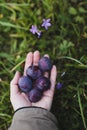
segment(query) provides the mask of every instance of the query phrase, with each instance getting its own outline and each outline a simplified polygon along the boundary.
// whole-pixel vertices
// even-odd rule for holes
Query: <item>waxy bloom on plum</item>
[[[34,86],[36,88],[40,91],[42,91],[42,92],[47,90],[50,89],[50,82],[49,78],[43,76],[41,77],[40,77],[35,81]]]
[[[31,79],[26,76],[22,76],[19,80],[18,82],[18,86],[21,91],[27,93],[25,92],[29,92],[32,88],[32,83]]]
[[[51,60],[47,57],[43,57],[39,60],[38,64],[39,68],[44,72],[46,71],[50,71],[52,67],[52,65]]]
[[[32,66],[34,65],[30,66],[29,66],[26,71],[27,76],[28,76],[33,80],[34,80],[40,77],[41,75],[42,77],[42,72],[39,68],[38,66]]]
[[[36,102],[37,102],[41,99],[42,95],[42,94],[39,90],[35,89],[33,89],[28,93],[28,97],[30,101],[35,103]]]

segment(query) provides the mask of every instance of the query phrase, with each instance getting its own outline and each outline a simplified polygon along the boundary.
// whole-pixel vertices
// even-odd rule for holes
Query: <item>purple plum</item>
[[[32,83],[31,78],[30,80],[27,76],[23,76],[21,77],[20,77],[18,82],[18,86],[21,91],[27,93],[25,92],[29,92],[32,88]]]
[[[36,88],[42,92],[48,90],[50,87],[50,82],[49,78],[42,76],[43,77],[39,77],[34,83],[34,88]]]
[[[38,90],[34,88],[35,89],[33,89],[28,93],[28,97],[30,101],[35,103],[36,102],[37,102],[41,99],[42,95],[42,93]]]
[[[50,71],[52,67],[52,65],[51,60],[47,57],[43,57],[39,60],[38,64],[39,68],[44,72],[46,71]]]
[[[30,78],[34,80],[40,77],[41,75],[42,77],[42,72],[39,68],[38,66],[33,66],[33,65],[29,67],[28,68],[26,72],[27,76],[32,77]]]

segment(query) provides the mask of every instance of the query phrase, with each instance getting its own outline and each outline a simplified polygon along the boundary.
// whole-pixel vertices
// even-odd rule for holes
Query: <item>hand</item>
[[[50,79],[51,84],[50,89],[44,92],[43,95],[43,96],[40,101],[39,101],[35,103],[31,103],[28,98],[26,94],[22,92],[19,91],[18,85],[18,81],[21,76],[19,72],[17,71],[15,75],[10,84],[10,99],[13,106],[14,110],[16,110],[22,107],[32,106],[41,107],[50,111],[52,103],[54,93],[55,87],[56,76],[57,74],[56,67],[54,64],[51,70]],[[40,54],[39,51],[35,51],[34,53],[30,52],[27,55],[25,63],[24,71],[24,75],[26,75],[26,69],[33,64],[34,65],[38,65],[38,62],[40,58]],[[46,72],[45,71],[44,76],[48,77],[50,75],[48,74],[50,73]],[[47,55],[43,55],[48,57],[50,56]]]

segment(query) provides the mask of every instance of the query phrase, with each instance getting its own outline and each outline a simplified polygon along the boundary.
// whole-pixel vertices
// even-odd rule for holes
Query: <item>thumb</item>
[[[19,92],[18,85],[18,81],[20,77],[20,72],[18,70],[15,74],[15,75],[10,84],[10,93],[12,96],[18,93]]]

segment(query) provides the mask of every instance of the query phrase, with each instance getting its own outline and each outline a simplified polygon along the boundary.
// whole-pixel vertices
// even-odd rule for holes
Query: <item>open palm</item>
[[[21,74],[17,71],[15,75],[10,84],[10,99],[13,106],[14,110],[16,110],[22,107],[33,106],[45,108],[45,109],[50,110],[51,108],[53,98],[55,86],[56,76],[57,74],[56,67],[54,64],[51,70],[50,79],[51,84],[50,89],[44,92],[43,95],[43,96],[40,101],[39,101],[35,103],[31,103],[28,98],[26,94],[22,92],[19,91],[18,85],[18,81],[21,76]],[[38,51],[33,52],[35,53],[30,52],[27,54],[25,64],[24,71],[24,75],[26,75],[26,69],[33,64],[34,65],[38,66],[38,62],[40,58],[40,52]],[[44,74],[45,77],[48,77],[49,75],[48,71],[47,73],[46,71]],[[48,55],[44,55],[44,56],[49,57]]]

